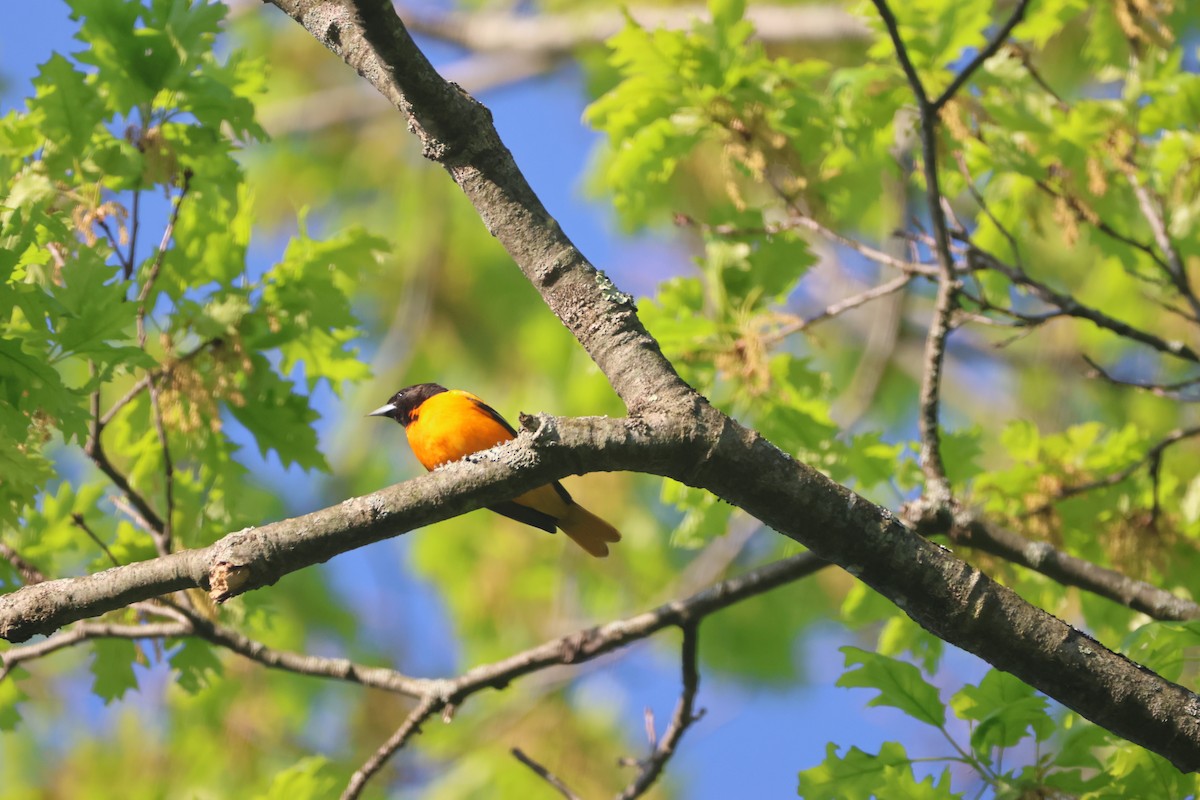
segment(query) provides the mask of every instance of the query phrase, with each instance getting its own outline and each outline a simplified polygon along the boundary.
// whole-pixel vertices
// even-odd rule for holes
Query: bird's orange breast
[[[443,464],[458,460],[471,453],[487,449],[514,438],[513,434],[487,411],[478,398],[466,392],[451,390],[431,396],[414,411],[414,418],[406,428],[407,439],[418,461],[427,469],[431,470]]]

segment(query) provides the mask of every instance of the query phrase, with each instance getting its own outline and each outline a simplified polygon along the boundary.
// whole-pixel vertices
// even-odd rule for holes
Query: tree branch
[[[623,12],[605,10],[577,13],[525,15],[504,11],[451,12],[434,15],[401,8],[400,12],[414,33],[447,41],[478,52],[518,53],[530,56],[557,58],[566,56],[579,47],[602,43],[626,25]],[[780,6],[749,5],[745,16],[754,23],[758,38],[769,44],[812,44],[862,42],[870,39],[870,29],[857,17],[835,5]],[[695,6],[656,7],[648,6],[631,6],[627,12],[643,27],[684,28],[694,20],[710,17],[706,8]]]
[[[902,290],[912,281],[914,276],[910,274],[902,274],[889,281],[833,303],[820,312],[811,317],[791,320],[777,329],[766,334],[763,338],[764,343],[773,344],[793,334],[877,299]]]
[[[1098,377],[1114,385],[1130,387],[1146,391],[1156,396],[1188,402],[1200,401],[1200,397],[1185,397],[1184,393],[1200,385],[1200,375],[1179,381],[1164,383],[1158,383],[1130,380],[1119,378],[1107,371],[1091,358],[1084,354],[1083,359],[1089,366],[1093,374],[1088,377]]]
[[[47,581],[0,597],[0,637],[20,642],[38,633],[48,633],[68,623],[185,588],[204,587],[217,602],[272,583],[286,574],[327,560],[337,554],[499,501],[580,470],[585,459],[589,470],[667,469],[668,464],[694,463],[698,455],[694,433],[674,419],[613,420],[605,418],[540,418],[527,418],[525,423],[539,427],[536,433],[525,432],[516,441],[472,456],[419,478],[303,516],[229,534],[209,547],[184,551],[82,577]]]
[[[19,554],[15,549],[3,542],[0,542],[0,556],[7,560],[17,572],[26,585],[32,585],[45,580],[44,574],[34,565]]]
[[[1159,200],[1151,195],[1150,191],[1141,183],[1136,174],[1136,165],[1129,164],[1126,175],[1137,200],[1139,208],[1150,226],[1156,243],[1164,258],[1169,276],[1176,287],[1190,306],[1194,315],[1200,319],[1200,299],[1196,295],[1190,283],[1190,278],[1177,248],[1171,239],[1167,222]]]
[[[1200,425],[1185,429],[1176,429],[1149,448],[1143,457],[1122,469],[1098,479],[1065,486],[1058,490],[1053,499],[1028,511],[1026,516],[1034,516],[1050,509],[1057,502],[1101,488],[1117,485],[1130,477],[1143,465],[1157,463],[1168,448],[1181,441],[1200,436]]]
[[[37,643],[10,649],[0,653],[0,680],[4,679],[13,667],[21,663],[41,657],[88,640],[100,638],[145,639],[156,638],[171,638],[188,635],[191,626],[180,622],[164,623],[120,624],[92,622],[83,622],[69,630],[57,634]]]
[[[958,304],[959,286],[956,278],[949,231],[940,190],[937,160],[937,128],[939,111],[970,78],[977,69],[1000,48],[1024,15],[1029,0],[1019,0],[1013,14],[989,42],[936,99],[931,101],[900,34],[898,22],[885,0],[872,0],[886,28],[902,68],[917,102],[920,138],[926,190],[926,202],[933,230],[934,248],[940,269],[934,316],[927,335],[919,400],[920,462],[926,481],[925,493],[933,506],[947,507],[953,497],[941,454],[939,408],[947,339],[952,329],[952,318]]]
[[[871,0],[884,24],[918,107],[920,140],[925,174],[927,204],[934,230],[935,250],[939,267],[939,278],[934,314],[926,339],[919,402],[920,409],[918,420],[921,445],[919,461],[926,480],[925,492],[936,507],[950,503],[951,491],[941,455],[939,413],[941,378],[944,365],[946,340],[950,330],[951,316],[956,305],[956,282],[945,217],[942,209],[936,157],[936,137],[937,109],[931,102],[901,36],[897,20],[885,0]]]
[[[510,750],[514,757],[546,782],[567,800],[582,800],[564,782],[542,765],[524,753],[520,748],[514,747]]]
[[[441,78],[413,42],[389,1],[383,0],[351,0],[341,5],[318,0],[273,0],[279,7],[363,76],[408,119],[410,130],[419,138],[425,156],[444,167],[476,209],[487,228],[503,246],[555,314],[574,335],[603,372],[632,415],[648,412],[694,412],[701,398],[683,382],[636,315],[632,298],[618,291],[603,273],[597,272],[546,211],[497,134],[487,108]]]
[[[381,769],[396,751],[403,747],[409,738],[419,731],[421,724],[438,709],[439,700],[431,694],[423,698],[399,727],[352,776],[346,788],[340,796],[341,800],[354,800],[359,797],[368,780]]]
[[[643,795],[658,778],[669,760],[674,754],[683,735],[689,727],[703,715],[703,711],[694,714],[694,702],[699,686],[699,674],[697,666],[698,652],[698,624],[694,622],[682,627],[683,638],[681,659],[682,677],[682,691],[672,718],[661,740],[653,747],[650,757],[644,762],[638,775],[618,796],[618,800],[633,800]]]
[[[1113,601],[1158,620],[1181,620],[1200,619],[1200,605],[1158,587],[1066,553],[1046,542],[1029,540],[1012,531],[990,523],[969,510],[959,511],[947,522],[945,515],[934,514],[931,508],[913,504],[905,509],[904,519],[925,535],[947,534],[954,543],[974,548],[1036,571],[1066,586],[1073,586]]]
[[[1010,265],[988,252],[968,242],[970,249],[970,257],[1001,273],[1016,285],[1029,289],[1034,296],[1057,309],[1064,315],[1090,321],[1098,327],[1109,331],[1115,335],[1141,343],[1163,353],[1200,364],[1200,354],[1181,341],[1168,341],[1112,317],[1099,309],[1080,303],[1072,296],[1058,291],[1031,277],[1018,267]]]
[[[1030,0],[1018,0],[1016,7],[1007,21],[975,56],[955,77],[947,87],[931,105],[932,110],[936,113],[955,95],[977,70],[989,59],[996,54],[1025,15]]]

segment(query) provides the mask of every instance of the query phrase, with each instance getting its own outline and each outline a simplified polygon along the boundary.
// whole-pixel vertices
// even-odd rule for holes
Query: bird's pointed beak
[[[367,416],[386,416],[395,411],[397,407],[393,404],[389,403],[384,405],[368,414]]]

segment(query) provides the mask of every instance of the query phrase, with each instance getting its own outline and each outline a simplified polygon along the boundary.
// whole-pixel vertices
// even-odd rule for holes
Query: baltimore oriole
[[[386,404],[367,415],[390,417],[404,426],[408,441],[418,461],[429,470],[515,438],[516,432],[501,415],[473,394],[459,390],[449,390],[435,383],[424,383],[405,388],[392,396]],[[604,558],[608,553],[608,543],[620,541],[621,535],[614,527],[577,504],[558,481],[520,495],[511,501],[489,506],[491,510],[515,520],[552,533],[559,528],[591,555]]]

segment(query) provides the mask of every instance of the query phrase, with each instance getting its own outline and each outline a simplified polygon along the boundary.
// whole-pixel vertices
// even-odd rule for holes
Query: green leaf
[[[985,44],[985,35],[991,24],[992,3],[987,0],[931,0],[927,2],[896,4],[893,8],[908,54],[918,71],[925,73],[922,77],[927,91],[932,96],[950,81],[948,66],[962,58],[965,50],[980,48]],[[869,52],[877,60],[893,62],[895,58],[892,42],[888,36],[881,34]],[[871,20],[876,26],[883,28],[877,17]]]
[[[838,746],[830,742],[826,747],[826,758],[822,764],[799,773],[798,795],[806,800],[846,800],[872,797],[885,781],[884,770],[891,768],[910,768],[911,762],[902,745],[895,742],[885,742],[876,756],[852,746],[845,756],[838,756]]]
[[[822,764],[799,773],[798,795],[805,800],[866,800],[870,798],[903,798],[907,800],[951,800],[959,796],[951,791],[949,770],[943,770],[936,780],[931,775],[918,783],[912,773],[912,762],[901,744],[894,742],[885,742],[876,756],[853,747],[843,756],[839,756],[835,743],[827,745],[826,758]]]
[[[61,284],[53,287],[52,295],[62,309],[61,316],[51,321],[55,330],[52,338],[65,354],[88,356],[104,363],[134,363],[140,366],[149,366],[153,363],[130,341],[136,317],[137,305],[126,300],[127,287],[104,262],[103,257],[93,250],[82,250],[78,257],[68,260],[61,269]]]
[[[1103,764],[1096,753],[1111,746],[1115,737],[1103,728],[1093,724],[1074,714],[1067,714],[1062,720],[1061,727],[1060,744],[1054,756],[1055,764],[1061,767],[1080,767],[1088,771],[1103,770]]]
[[[974,426],[968,429],[953,431],[943,431],[941,435],[941,453],[948,477],[958,486],[982,472],[978,460],[982,454],[983,429],[978,426]]]
[[[357,382],[369,376],[369,369],[346,344],[359,335],[357,319],[350,306],[350,294],[361,280],[371,280],[381,256],[390,248],[385,240],[368,234],[360,228],[351,228],[326,241],[313,240],[302,234],[290,242],[282,261],[264,276],[263,304],[271,318],[270,332],[257,339],[258,347],[277,346],[283,356],[282,371],[288,375],[297,364],[303,364],[310,391],[322,378],[338,393],[345,382]]]
[[[15,729],[21,719],[21,714],[16,706],[29,698],[21,689],[18,684],[18,678],[27,677],[27,672],[16,666],[0,683],[0,731],[10,731]]]
[[[1108,795],[1133,800],[1140,798],[1160,797],[1167,798],[1194,796],[1198,788],[1196,775],[1182,773],[1164,758],[1131,743],[1122,742],[1106,761],[1105,766],[1106,775],[1116,791]]]
[[[943,640],[929,633],[906,615],[895,610],[892,605],[893,612],[880,631],[877,649],[881,655],[892,656],[908,653],[918,660],[923,670],[929,674],[934,674],[945,648]]]
[[[1154,621],[1143,625],[1128,634],[1122,644],[1122,651],[1133,660],[1158,673],[1168,680],[1178,681],[1191,660],[1188,655],[1200,647],[1200,621],[1193,620],[1184,622],[1170,622]]]
[[[49,143],[56,171],[64,171],[82,155],[94,131],[106,115],[104,104],[93,85],[87,83],[87,76],[76,68],[63,56],[56,54],[42,66],[33,82],[36,89],[36,97],[29,101],[30,112],[42,114],[41,133]]]
[[[1088,0],[1041,0],[1036,3],[1032,3],[1024,19],[1013,32],[1014,38],[1029,41],[1040,51],[1052,38],[1062,33],[1066,25],[1089,8]]]
[[[320,800],[331,796],[336,793],[337,783],[328,760],[319,756],[311,756],[301,759],[291,766],[275,775],[269,788],[266,792],[257,795],[259,800]]]
[[[713,19],[713,24],[720,29],[727,29],[743,18],[745,10],[745,0],[709,0],[709,9]]]
[[[230,413],[253,434],[262,456],[274,450],[285,467],[294,463],[305,469],[328,469],[328,465],[318,448],[318,440],[313,425],[320,415],[310,407],[306,397],[292,391],[293,385],[276,374],[264,357],[254,356],[245,394],[254,401],[229,405]]]
[[[148,7],[130,0],[69,0],[73,10],[72,18],[82,20],[77,38],[88,44],[88,49],[78,55],[80,61],[96,66],[100,80],[110,91],[112,110],[124,115],[136,106],[149,105],[162,90],[187,91],[188,78],[204,59],[211,58],[212,43],[226,12],[224,4],[195,2],[191,0],[153,0]]]
[[[199,639],[190,638],[181,640],[181,644],[169,657],[170,664],[178,672],[177,683],[182,689],[190,694],[194,694],[206,687],[222,674],[222,666],[211,645]]]
[[[210,131],[164,125],[163,137],[182,162],[197,170],[180,205],[173,244],[165,256],[158,285],[172,299],[180,301],[189,288],[213,282],[228,288],[246,269],[246,252],[250,242],[253,213],[252,195],[244,184],[241,169],[226,151],[226,147]]]
[[[1000,442],[1007,450],[1013,460],[1019,462],[1034,462],[1038,459],[1040,439],[1039,432],[1035,424],[1027,420],[1016,420],[1007,424],[1000,435]]]
[[[671,546],[696,549],[727,533],[733,507],[719,500],[711,493],[665,478],[662,483],[661,500],[683,512],[683,519],[671,530],[670,541]]]
[[[1037,741],[1043,741],[1053,734],[1056,728],[1055,722],[1046,711],[1046,701],[1030,687],[1010,674],[991,669],[977,686],[965,686],[951,698],[950,704],[958,717],[978,723],[972,730],[971,743],[980,758],[987,758],[994,748],[1005,748],[1014,746],[1027,736],[1027,732],[1032,729]]]
[[[136,527],[126,520],[120,520],[116,526],[116,533],[109,545],[109,550],[120,564],[129,564],[154,558],[157,554],[152,541],[145,531]]]
[[[132,666],[139,656],[136,646],[132,640],[116,638],[99,638],[93,642],[93,658],[91,669],[93,676],[93,692],[107,704],[116,699],[120,699],[129,690],[137,687],[137,680]]]
[[[917,667],[899,660],[850,646],[839,648],[845,654],[847,671],[838,680],[836,685],[847,688],[871,688],[879,690],[880,694],[869,702],[869,706],[889,706],[899,709],[917,720],[936,727],[943,727],[945,720],[945,707],[939,697],[938,690],[924,679]]]

